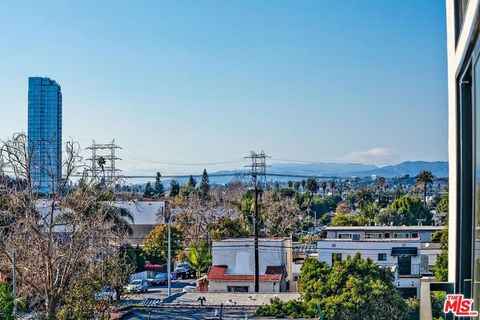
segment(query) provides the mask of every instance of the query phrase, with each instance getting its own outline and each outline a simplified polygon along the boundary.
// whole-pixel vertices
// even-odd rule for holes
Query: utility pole
[[[255,208],[254,217],[254,259],[255,263],[254,288],[256,293],[260,292],[259,291],[259,238],[258,240],[259,232],[258,227],[259,213],[258,206],[259,184],[262,189],[262,183],[261,178],[265,179],[266,173],[266,159],[267,157],[263,151],[259,155],[253,151],[251,151],[249,156],[244,158],[252,160],[251,165],[246,166],[251,168],[252,183],[254,188],[254,204]]]
[[[168,234],[168,249],[167,268],[167,274],[168,292],[168,296],[171,296],[171,220],[172,216],[171,211],[170,209],[168,212],[168,220],[167,224]]]
[[[316,213],[315,211],[314,222],[314,230],[316,230],[317,224],[317,218]],[[307,216],[308,214],[309,218],[312,211],[310,207],[310,205],[309,205],[306,210],[307,212]]]
[[[13,268],[12,273],[13,297],[14,304],[13,308],[12,317],[14,319],[16,319],[17,313],[17,303],[16,276],[16,252],[17,251],[13,250],[12,255],[12,262]]]

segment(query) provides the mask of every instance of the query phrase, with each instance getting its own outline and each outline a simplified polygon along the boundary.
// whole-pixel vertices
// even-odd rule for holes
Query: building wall
[[[347,228],[343,230],[338,228],[334,230],[327,228],[327,239],[334,239],[339,238],[339,234],[352,234],[359,235],[361,239],[365,238],[373,234],[382,234],[383,238],[385,233],[390,233],[390,239],[394,239],[394,234],[401,234],[408,233],[411,238],[413,233],[417,233],[419,238],[423,242],[429,242],[435,230],[439,230],[442,229],[438,227],[436,228],[432,227],[432,228],[428,230],[424,230],[413,227],[409,228],[404,228],[400,227],[396,228],[389,228],[381,229],[377,227],[373,227],[369,229],[369,227],[362,228],[354,229]]]
[[[228,292],[228,286],[249,286],[248,293],[254,293],[254,282],[240,282],[234,281],[230,282],[226,281],[209,281],[208,290],[210,292]],[[259,293],[275,293],[284,292],[284,280],[280,283],[276,282],[260,282],[259,287]]]
[[[459,145],[456,143],[460,133],[460,128],[457,121],[457,114],[458,110],[457,103],[459,96],[457,92],[457,79],[465,61],[469,58],[468,55],[471,48],[472,42],[476,36],[474,33],[476,24],[478,20],[478,12],[479,0],[469,0],[465,14],[464,21],[457,40],[456,35],[455,0],[446,0],[447,40],[448,72],[448,127],[449,171],[449,264],[448,268],[449,272],[449,282],[456,282],[458,267],[456,258],[458,255],[456,246],[458,237],[457,230],[457,223],[459,223],[457,216],[457,210],[460,199],[457,198],[457,189],[459,181],[457,176],[457,172],[461,171],[460,165],[457,160],[459,152]]]
[[[359,252],[363,258],[371,258],[376,263],[380,265],[396,265],[398,260],[396,256],[391,256],[391,251],[393,247],[416,247],[418,251],[418,256],[412,256],[412,264],[420,265],[421,246],[420,242],[374,241],[334,241],[326,240],[318,242],[318,260],[327,262],[330,265],[332,265],[332,253],[342,253],[342,261],[348,256],[352,256]],[[385,253],[386,255],[386,261],[378,261],[378,254]]]
[[[233,274],[250,275],[254,274],[254,246],[253,239],[246,239],[242,240],[230,240],[214,241],[212,245],[212,265],[228,265],[228,274]],[[260,275],[265,274],[267,266],[285,266],[287,273],[291,274],[291,239],[259,239],[259,265]]]
[[[417,297],[420,297],[420,274],[427,269],[421,268],[422,262],[422,256],[427,256],[430,267],[435,264],[436,256],[439,252],[439,250],[429,248],[425,250],[425,245],[418,241],[404,240],[406,241],[373,241],[323,240],[318,242],[318,260],[325,262],[332,266],[332,253],[338,253],[342,254],[342,260],[344,260],[349,256],[354,256],[357,252],[361,254],[362,258],[371,258],[377,265],[382,266],[395,267],[394,277],[395,275],[394,284],[399,288],[415,288]],[[417,248],[417,255],[411,257],[411,266],[413,275],[405,276],[406,275],[398,276],[398,256],[392,256],[391,253],[393,247],[412,247]],[[378,255],[382,253],[386,254],[386,261],[378,261]]]
[[[28,102],[28,141],[29,155],[32,162],[30,169],[30,173],[33,187],[40,192],[48,194],[53,192],[52,188],[56,189],[61,178],[62,154],[62,96],[60,86],[54,81],[48,78],[32,77],[29,79]]]

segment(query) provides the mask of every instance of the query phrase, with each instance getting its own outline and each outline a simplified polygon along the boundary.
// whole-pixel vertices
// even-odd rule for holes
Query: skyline
[[[277,2],[275,7],[251,1],[239,3],[214,2],[150,3],[140,7],[124,3],[114,6],[109,1],[97,5],[97,10],[87,16],[90,1],[71,6],[59,3],[0,4],[0,20],[10,27],[0,30],[5,50],[0,53],[0,66],[5,75],[0,80],[3,118],[0,128],[0,139],[27,128],[27,82],[29,76],[49,76],[61,85],[63,94],[63,137],[78,140],[85,149],[94,138],[97,142],[107,142],[114,138],[123,149],[118,153],[124,160],[118,164],[126,173],[161,172],[178,174],[201,171],[205,165],[210,171],[242,167],[250,150],[263,150],[272,157],[271,161],[290,160],[387,164],[410,160],[447,160],[447,107],[444,3],[367,1],[367,6],[352,2]],[[23,42],[33,29],[39,36]]]

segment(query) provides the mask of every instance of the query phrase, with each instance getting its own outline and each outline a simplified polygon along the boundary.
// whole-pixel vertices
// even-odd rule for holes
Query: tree
[[[13,320],[14,299],[12,286],[5,282],[0,282],[0,316],[4,315],[2,319],[9,320]],[[17,305],[18,311],[24,310],[24,303],[22,299],[17,299]]]
[[[202,178],[199,187],[200,194],[205,198],[209,196],[208,195],[210,190],[210,184],[208,174],[205,168],[202,175]]]
[[[324,180],[321,185],[321,187],[323,190],[323,195],[325,198],[326,194],[327,184]]]
[[[173,198],[174,197],[175,197],[179,194],[180,188],[179,184],[176,180],[172,179],[170,183],[170,192],[169,196]]]
[[[97,164],[100,166],[103,173],[104,179],[105,177],[105,173],[104,168],[106,163],[106,159],[102,156],[101,156],[97,158]]]
[[[435,209],[437,212],[438,213],[448,213],[449,209],[449,199],[448,190],[445,192],[441,193],[436,202],[436,206]]]
[[[318,192],[319,188],[318,183],[315,178],[308,178],[306,182],[306,190],[314,194]]]
[[[432,172],[426,170],[422,170],[416,177],[416,181],[417,185],[423,189],[423,201],[425,208],[427,205],[426,198],[427,194],[427,190],[428,184],[429,184],[433,183],[434,179]]]
[[[191,187],[193,190],[196,186],[197,182],[195,178],[191,175],[190,174],[187,184],[187,186]]]
[[[187,261],[192,268],[196,270],[197,274],[197,278],[201,278],[201,272],[210,266],[212,262],[212,257],[210,251],[206,242],[201,242],[201,243],[189,246],[187,257]]]
[[[271,300],[271,305],[263,305],[257,310],[256,315],[301,318],[318,318],[318,311],[320,306],[325,320],[355,320],[360,318],[364,320],[388,320],[392,319],[403,320],[409,319],[411,310],[406,303],[393,283],[394,278],[392,272],[387,268],[378,266],[370,259],[363,259],[358,253],[354,256],[342,261],[338,261],[331,267],[326,263],[313,258],[307,258],[302,266],[298,284],[301,294],[301,299],[284,302],[277,300]]]
[[[420,222],[429,225],[432,221],[432,215],[429,210],[424,207],[420,198],[411,196],[403,196],[392,203],[384,210],[380,211],[377,216],[376,219],[379,224],[408,225],[416,225]]]
[[[157,172],[154,187],[155,196],[158,197],[164,196],[165,192],[163,184],[161,180],[161,176],[160,172]]]
[[[330,189],[333,195],[335,192],[336,185],[334,180],[331,180],[330,183]]]
[[[302,190],[303,191],[305,191],[306,181],[304,178],[301,182]]]
[[[378,191],[378,203],[381,203],[382,201],[382,193],[384,188],[386,184],[386,179],[384,177],[380,177],[377,179],[377,183],[376,187]]]
[[[331,225],[334,226],[357,226],[364,225],[366,221],[359,217],[352,216],[343,214],[337,214],[331,221]]]
[[[68,305],[69,299],[98,263],[100,257],[108,257],[117,250],[115,245],[123,242],[126,235],[114,226],[115,221],[112,217],[112,192],[100,185],[94,180],[90,180],[84,175],[82,184],[73,190],[69,184],[72,174],[77,174],[82,167],[80,146],[73,141],[68,141],[65,146],[65,154],[63,164],[64,177],[59,182],[55,174],[49,176],[53,191],[47,200],[41,199],[31,182],[30,166],[36,154],[29,147],[28,138],[23,134],[16,134],[11,138],[0,143],[0,172],[11,169],[16,182],[26,181],[20,185],[10,186],[1,175],[0,182],[3,188],[0,198],[0,273],[8,274],[12,268],[12,260],[6,249],[15,248],[17,256],[16,265],[18,292],[20,296],[28,296],[33,312],[41,313],[45,319],[57,319],[58,312]],[[87,288],[91,289],[95,286],[91,282]],[[95,305],[89,305],[89,309],[93,309]]]
[[[295,181],[293,187],[294,185],[294,190],[297,192],[299,192],[301,184],[301,182],[299,181]]]
[[[143,241],[144,251],[149,257],[154,262],[162,264],[167,263],[168,250],[168,227],[165,223],[154,227]],[[177,227],[171,226],[171,243],[172,257],[175,257],[181,250],[181,234]]]
[[[288,180],[290,181],[287,182],[288,188],[292,189],[293,187],[293,181]]]
[[[437,257],[436,262],[434,268],[435,279],[440,282],[444,282],[448,281],[448,227],[445,227],[441,232],[440,241],[441,253]]]
[[[263,223],[269,236],[282,237],[290,236],[298,230],[302,219],[303,218],[297,205],[294,198],[280,196],[282,195],[276,190],[265,192],[262,199],[263,219]]]
[[[144,196],[146,198],[151,198],[154,194],[154,190],[151,186],[151,184],[149,181],[146,185],[144,193],[143,197]]]
[[[373,193],[371,189],[369,188],[362,187],[362,188],[358,190],[355,196],[355,198],[357,202],[360,209],[361,209],[368,203],[374,202],[373,201]]]
[[[222,216],[208,224],[208,232],[211,236],[212,239],[217,240],[229,238],[237,238],[248,237],[251,235],[248,229],[243,220],[239,218],[235,218],[230,215]]]

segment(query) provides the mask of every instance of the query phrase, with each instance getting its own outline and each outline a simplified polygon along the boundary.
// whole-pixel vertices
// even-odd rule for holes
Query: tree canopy
[[[152,262],[163,264],[167,262],[168,236],[168,226],[164,224],[154,227],[148,235],[143,241],[144,251]],[[171,235],[172,243],[171,241],[172,259],[181,249],[181,235],[178,229],[172,226],[171,231]]]
[[[355,320],[359,319],[368,320],[385,320],[396,319],[401,320],[409,318],[409,309],[406,303],[393,283],[393,275],[389,269],[377,266],[371,259],[362,259],[359,253],[342,261],[337,261],[332,267],[325,263],[312,258],[307,258],[302,266],[298,284],[301,291],[302,300],[295,300],[284,303],[278,300],[271,300],[272,304],[260,307],[256,314],[262,316],[285,316],[311,318],[319,317],[319,309],[321,309],[325,320]]]

